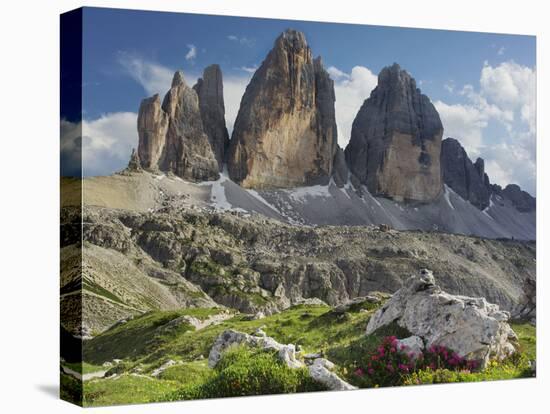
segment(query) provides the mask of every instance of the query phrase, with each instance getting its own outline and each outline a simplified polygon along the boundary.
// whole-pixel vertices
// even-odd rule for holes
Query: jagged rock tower
[[[203,77],[198,79],[197,83],[193,87],[198,96],[200,112],[202,120],[204,131],[207,135],[218,164],[220,172],[222,170],[226,152],[229,145],[229,137],[225,120],[225,110],[223,92],[223,87],[222,72],[219,65],[214,64],[204,68]]]
[[[138,117],[138,133],[139,137],[138,154],[143,168],[148,170],[170,172],[182,178],[193,181],[216,180],[219,176],[219,167],[208,138],[204,131],[197,93],[186,84],[182,72],[178,71],[174,75],[171,88],[165,96],[161,106],[158,94],[143,100],[140,106]]]
[[[484,159],[478,158],[474,164],[468,156],[465,150],[457,140],[453,138],[448,138],[442,141],[441,156],[441,161],[443,177],[445,183],[464,199],[468,201],[480,209],[484,209],[488,206],[491,193],[491,188],[488,176],[485,172]]]
[[[440,194],[442,187],[440,160],[441,141],[443,128],[439,115],[430,100],[417,89],[415,80],[397,64],[382,69],[378,77],[378,85],[361,107],[352,125],[351,139],[345,151],[347,163],[350,170],[360,183],[365,184],[371,194],[388,197],[400,201],[406,200],[424,202],[430,202]]]
[[[333,82],[323,67],[320,57],[314,60],[303,33],[293,30],[287,30],[278,37],[273,48],[254,75],[243,96],[231,139],[227,160],[230,177],[245,188],[281,188],[327,183],[333,171],[333,162],[337,146],[337,133],[334,109],[335,96]]]

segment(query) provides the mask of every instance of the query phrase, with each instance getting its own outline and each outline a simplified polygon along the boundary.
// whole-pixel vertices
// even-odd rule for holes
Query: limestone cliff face
[[[440,160],[441,141],[443,128],[439,115],[430,100],[417,89],[415,80],[397,65],[382,69],[378,77],[378,85],[361,107],[352,125],[351,139],[345,151],[348,164],[351,172],[361,183],[365,184],[371,193],[399,200],[430,202],[440,194],[442,187]]]
[[[448,138],[442,141],[441,156],[441,163],[444,183],[454,190],[458,194],[463,198],[482,210],[488,206],[491,193],[491,189],[488,176],[485,172],[483,159],[479,158],[473,164],[465,150],[457,140],[452,138]]]
[[[276,41],[274,47],[254,75],[244,94],[235,124],[227,158],[229,174],[232,179],[247,188],[269,188],[302,186],[328,182],[332,171],[337,139],[334,105],[335,97],[333,83],[319,58],[314,60],[303,33],[287,29]]]
[[[222,72],[218,64],[207,66],[203,73],[203,77],[198,79],[197,83],[193,87],[198,96],[200,110],[204,131],[207,135],[218,164],[220,172],[222,170],[226,151],[229,145],[229,137],[225,121],[225,110],[223,92],[223,87]]]
[[[164,149],[169,120],[167,115],[162,109],[159,94],[155,95],[142,101],[139,110],[137,124],[138,122],[138,133],[139,137],[138,152],[142,167],[146,169],[153,170],[158,169],[158,164]]]
[[[161,106],[159,96],[155,95],[142,101],[138,117],[138,129],[139,139],[138,154],[143,168],[154,171],[158,170],[166,172],[171,172],[182,178],[193,181],[214,180],[219,177],[219,167],[206,134],[204,133],[198,99],[196,92],[186,84],[182,72],[176,72],[170,89],[165,96]]]

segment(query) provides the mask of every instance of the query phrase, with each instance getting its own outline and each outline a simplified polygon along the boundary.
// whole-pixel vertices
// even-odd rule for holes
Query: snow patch
[[[446,184],[444,187],[444,198],[447,203],[451,208],[453,210],[455,210],[455,208],[451,202],[450,197],[450,191]]]
[[[314,185],[316,186],[302,187],[298,187],[291,190],[287,190],[288,195],[293,201],[300,202],[305,202],[309,201],[308,198],[328,198],[332,197],[329,191],[329,185],[324,186],[320,185]]]
[[[228,202],[225,192],[225,188],[223,184],[230,180],[225,169],[220,174],[220,178],[215,181],[206,182],[206,184],[211,185],[211,192],[210,199],[212,208],[213,207],[217,210],[226,211],[228,210],[241,212],[245,213],[249,213],[248,211],[243,209],[239,207],[235,207]]]

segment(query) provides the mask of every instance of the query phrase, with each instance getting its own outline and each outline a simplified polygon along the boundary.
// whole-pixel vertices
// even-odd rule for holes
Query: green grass
[[[536,328],[528,323],[517,324],[519,323],[514,323],[510,325],[514,331],[517,335],[520,343],[520,351],[524,353],[526,357],[530,360],[536,360]]]
[[[221,311],[220,309],[187,309],[175,311],[163,311],[151,312],[137,317],[123,324],[110,329],[91,340],[84,343],[84,360],[93,364],[100,364],[115,359],[127,359],[136,360],[153,352],[167,342],[189,331],[193,331],[194,327],[187,323],[183,323],[175,329],[167,331],[160,329],[169,322],[183,315],[190,315],[202,320]]]
[[[124,374],[122,376],[110,379],[93,380],[84,383],[84,406],[97,406],[144,403],[154,401],[167,393],[176,391],[182,385],[174,381],[161,380],[145,377]]]
[[[320,391],[326,389],[310,378],[306,368],[292,369],[279,360],[274,352],[256,350],[243,346],[239,346],[226,351],[210,377],[201,383],[194,382],[183,387],[175,392],[169,393],[161,397],[160,401],[173,401],[204,398],[215,398],[241,396]]]
[[[84,362],[80,363],[63,363],[63,366],[67,367],[74,371],[82,374],[86,374],[105,370],[107,368],[105,368],[101,365],[95,365],[90,363]]]
[[[252,334],[259,327],[280,343],[300,344],[304,352],[320,352],[336,364],[339,374],[349,382],[354,383],[353,371],[359,361],[375,349],[386,336],[406,337],[411,334],[396,324],[391,324],[365,337],[365,327],[376,306],[361,304],[342,314],[334,313],[329,306],[301,305],[292,307],[280,313],[258,320],[250,320],[244,315],[239,314],[216,325],[212,325],[198,331],[184,324],[175,331],[166,332],[163,328],[170,321],[184,314],[204,319],[220,311],[219,309],[193,309],[148,313],[112,329],[85,343],[85,358],[89,368],[118,357],[125,360],[115,368],[120,377],[114,382],[109,379],[91,380],[85,387],[87,405],[99,405],[198,398],[305,391],[316,388],[311,384],[306,384],[304,377],[294,377],[279,366],[277,358],[269,353],[243,349],[228,354],[226,361],[213,370],[207,367],[206,360],[213,343],[219,334],[229,328]],[[530,375],[527,361],[536,355],[535,328],[527,324],[516,324],[512,327],[518,335],[520,343],[520,354],[504,362],[490,365],[484,372],[421,371],[405,380],[406,384],[449,382],[466,382],[518,378]],[[141,373],[149,373],[169,359],[176,360],[178,364],[167,369],[156,380],[127,375],[139,367]]]
[[[210,378],[213,374],[213,370],[208,367],[207,360],[198,360],[200,361],[187,362],[174,366],[170,367],[160,374],[159,378],[165,380],[175,381],[179,383],[188,385],[191,384],[201,383]]]

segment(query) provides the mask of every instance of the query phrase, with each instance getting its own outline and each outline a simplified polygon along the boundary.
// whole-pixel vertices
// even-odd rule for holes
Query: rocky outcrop
[[[308,368],[310,376],[316,381],[324,385],[328,390],[337,391],[354,390],[358,388],[341,379],[337,374],[333,372],[335,366],[332,362],[322,358],[316,358]]]
[[[142,100],[139,110],[137,124],[139,138],[138,153],[142,167],[149,170],[158,170],[159,162],[164,151],[169,120],[167,115],[163,110],[159,95],[155,94],[154,96]]]
[[[135,149],[133,147],[129,163],[126,170],[132,172],[137,172],[142,171],[142,169],[140,159],[138,154]]]
[[[204,133],[197,95],[195,91],[186,84],[182,72],[178,71],[174,76],[171,87],[165,96],[161,106],[159,95],[155,95],[142,101],[138,116],[138,129],[139,139],[138,154],[143,168],[153,171],[171,172],[182,178],[193,181],[216,180],[219,176],[219,167],[206,134]]]
[[[200,112],[204,129],[216,158],[220,171],[222,170],[226,151],[229,145],[229,137],[225,121],[225,109],[224,102],[222,73],[219,65],[214,64],[204,68],[203,77],[198,79],[197,83],[193,87],[198,96]]]
[[[532,197],[530,194],[525,191],[521,190],[519,186],[515,184],[509,184],[503,189],[497,185],[493,185],[491,186],[493,193],[510,201],[514,206],[517,210],[523,213],[532,212],[536,210],[536,198]]]
[[[488,206],[491,193],[491,188],[488,177],[484,169],[484,160],[479,158],[473,163],[460,143],[455,138],[448,138],[442,141],[441,154],[441,165],[444,183],[464,199],[468,201],[475,206],[482,210]]]
[[[227,159],[229,176],[245,188],[261,188],[292,187],[327,183],[332,173],[334,156],[336,151],[337,134],[334,110],[335,97],[333,82],[323,67],[320,57],[314,60],[303,33],[293,30],[288,30],[282,33],[247,87],[235,123]]]
[[[230,329],[225,331],[217,337],[212,347],[208,357],[208,364],[210,368],[214,368],[221,359],[224,351],[235,345],[247,345],[253,347],[258,347],[267,350],[273,350],[278,352],[278,357],[290,368],[300,368],[304,366],[304,363],[296,358],[296,350],[294,344],[281,344],[272,338],[267,336],[261,331],[255,335],[251,335]]]
[[[509,313],[499,310],[498,305],[488,303],[485,299],[453,295],[444,292],[436,285],[434,276],[431,271],[424,269],[419,274],[408,279],[400,290],[373,315],[368,324],[366,333],[371,334],[379,328],[393,322],[422,338],[426,347],[437,345],[445,346],[465,359],[478,361],[483,368],[492,356],[501,359],[515,352],[516,335],[508,324]]]
[[[213,369],[222,358],[224,352],[234,346],[243,345],[277,352],[277,357],[287,366],[292,369],[297,369],[305,367],[304,362],[298,358],[298,352],[294,344],[281,344],[274,339],[268,336],[260,329],[256,330],[254,335],[248,334],[230,329],[220,334],[216,339],[212,347],[208,357],[208,366]],[[335,366],[333,363],[323,358],[316,358],[312,361],[309,361],[308,371],[311,378],[323,385],[329,390],[339,391],[344,390],[352,390],[357,388],[344,381],[334,372]]]
[[[429,202],[435,199],[440,193],[442,189],[440,162],[440,153],[443,128],[439,115],[430,100],[417,89],[415,80],[398,65],[383,68],[378,77],[378,85],[361,107],[352,125],[351,139],[345,151],[347,163],[350,170],[362,184],[366,185],[371,194],[388,197],[399,201],[406,200]]]
[[[525,321],[529,321],[532,325],[536,325],[536,277],[527,277],[524,284],[523,289],[523,293],[519,300],[519,302],[515,308],[511,312],[512,317],[514,320]]]
[[[348,173],[349,173],[345,158],[345,153],[338,145],[336,153],[334,157],[333,170],[333,177],[335,184],[339,187],[343,187],[347,183],[348,179]]]

